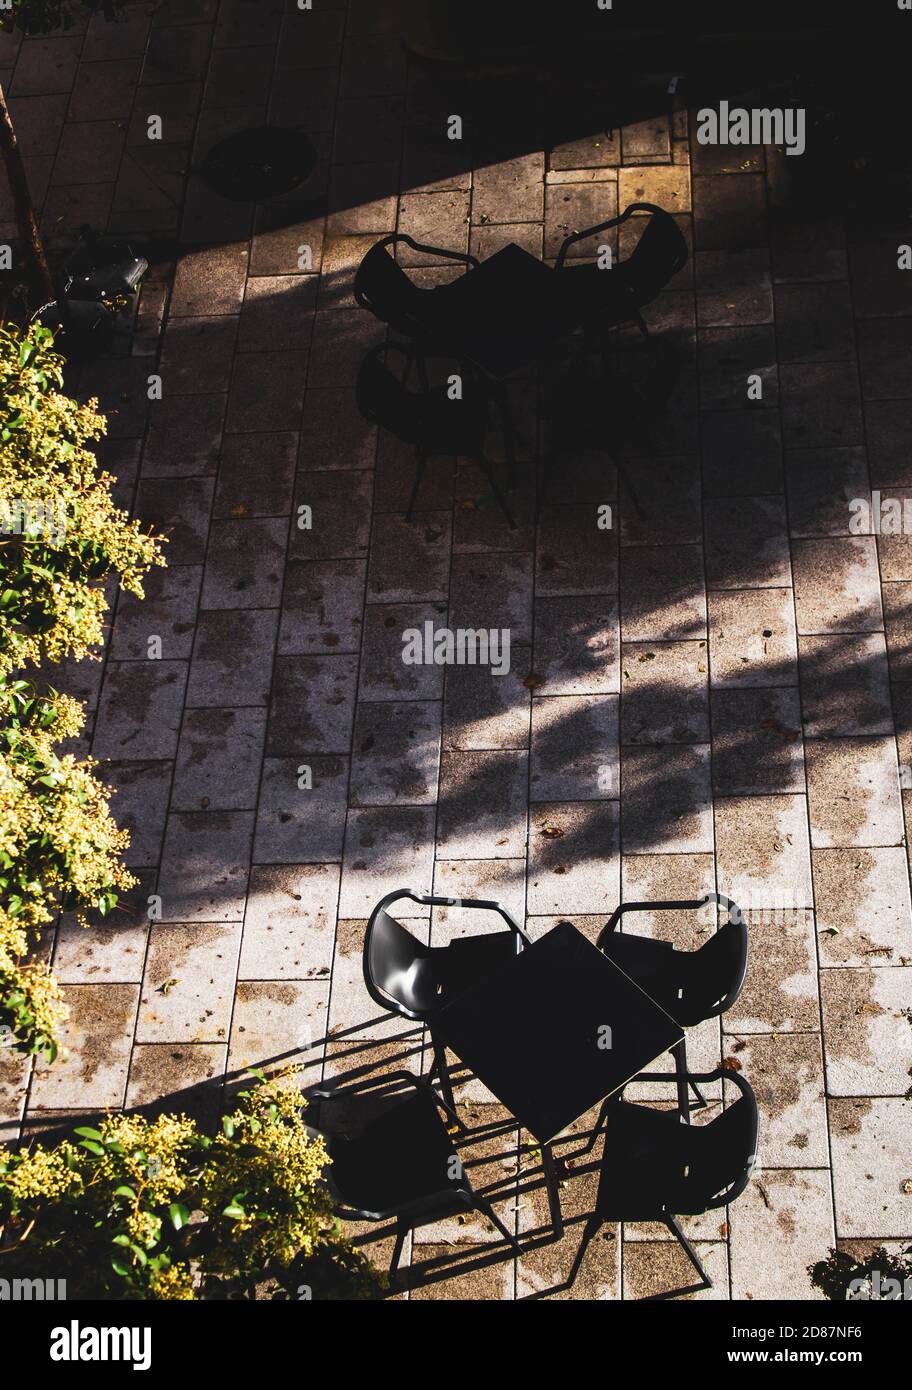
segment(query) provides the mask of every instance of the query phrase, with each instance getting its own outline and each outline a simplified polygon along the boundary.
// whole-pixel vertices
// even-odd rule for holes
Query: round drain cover
[[[235,133],[222,140],[207,153],[199,169],[200,176],[209,187],[227,199],[251,202],[261,201],[290,192],[306,180],[316,164],[316,152],[311,142],[302,131],[278,127],[263,127]]]

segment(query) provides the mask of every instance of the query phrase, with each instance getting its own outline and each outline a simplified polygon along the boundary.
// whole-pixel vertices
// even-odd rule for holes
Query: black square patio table
[[[558,1236],[564,1231],[550,1142],[585,1112],[622,1087],[683,1038],[682,1028],[640,987],[568,922],[564,922],[455,998],[434,1015],[434,1040],[449,1047],[541,1144],[554,1228]]]
[[[566,282],[550,267],[514,243],[509,244],[440,291],[443,314],[435,334],[444,335],[454,356],[467,358],[497,383],[514,372],[537,362],[548,349],[579,326],[580,309],[566,292]]]

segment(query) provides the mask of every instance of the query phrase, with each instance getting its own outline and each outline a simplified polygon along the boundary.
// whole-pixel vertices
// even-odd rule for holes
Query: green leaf
[[[115,1197],[120,1196],[124,1196],[131,1200],[136,1200],[136,1192],[128,1185],[124,1184],[115,1189],[113,1194]]]
[[[98,1156],[105,1156],[105,1151],[103,1145],[91,1140],[83,1140],[80,1146],[92,1153]]]
[[[103,1135],[99,1130],[89,1127],[78,1127],[72,1132],[83,1138],[103,1141]]]
[[[169,1208],[169,1213],[174,1230],[179,1230],[189,1222],[191,1214],[187,1207],[179,1203],[172,1203]]]
[[[233,1119],[229,1116],[224,1116],[222,1122],[223,1133],[230,1139],[235,1135],[235,1127]]]
[[[111,1266],[115,1273],[123,1277],[128,1277],[130,1273],[129,1266],[116,1256],[111,1259]]]
[[[226,1216],[232,1219],[242,1219],[246,1214],[245,1210],[235,1202],[231,1202],[227,1207],[223,1209],[222,1215]]]

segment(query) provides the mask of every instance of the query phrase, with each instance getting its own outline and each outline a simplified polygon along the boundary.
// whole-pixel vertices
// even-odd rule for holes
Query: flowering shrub
[[[10,326],[0,329],[0,1040],[53,1060],[57,1050],[54,1037],[62,1016],[59,992],[44,962],[32,958],[41,931],[61,911],[94,908],[104,914],[116,904],[119,892],[135,883],[119,860],[129,838],[110,819],[106,790],[93,773],[93,761],[58,755],[54,746],[83,729],[83,710],[77,701],[52,691],[40,694],[19,673],[45,659],[82,658],[102,640],[107,601],[102,583],[110,575],[141,597],[141,578],[150,565],[164,563],[156,542],[112,504],[110,475],[100,471],[88,443],[105,431],[93,401],[82,407],[61,393],[64,360],[53,351],[53,334],[34,325],[25,334]]]
[[[43,659],[82,658],[103,641],[103,620],[108,607],[102,581],[116,573],[122,587],[142,597],[141,575],[153,564],[165,563],[156,541],[112,503],[113,475],[99,471],[96,456],[86,445],[104,434],[105,422],[92,403],[82,406],[61,393],[64,359],[53,351],[53,333],[35,325],[25,335],[10,326],[0,329],[0,648],[0,677]]]
[[[0,682],[0,1024],[23,1051],[43,1051],[50,1061],[56,1054],[54,1035],[61,1018],[59,992],[44,961],[21,964],[37,942],[41,930],[61,911],[92,906],[104,915],[117,903],[118,891],[137,882],[120,864],[119,853],[129,843],[127,833],[118,829],[109,815],[105,789],[93,774],[91,760],[79,762],[71,754],[59,758],[53,744],[80,731],[84,719],[80,704],[65,696],[37,696],[28,681]]]
[[[258,1085],[239,1094],[237,1105],[214,1136],[202,1133],[188,1117],[167,1114],[150,1121],[137,1115],[112,1115],[50,1151],[40,1145],[15,1154],[0,1147],[0,1250],[27,1253],[29,1270],[67,1280],[68,1297],[175,1299],[275,1297],[367,1297],[384,1287],[368,1262],[342,1238],[321,1173],[329,1160],[321,1138],[312,1137],[302,1119],[303,1100],[298,1088],[256,1074]]]

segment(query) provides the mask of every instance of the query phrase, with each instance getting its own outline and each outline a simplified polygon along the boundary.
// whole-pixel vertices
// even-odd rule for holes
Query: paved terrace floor
[[[700,147],[681,112],[465,168],[442,136],[450,95],[405,62],[387,4],[222,0],[168,0],[56,37],[1,45],[3,75],[51,246],[65,245],[80,224],[169,240],[177,250],[152,266],[129,353],[85,367],[77,389],[99,396],[111,427],[103,452],[125,506],[170,536],[168,569],[150,577],[145,603],[119,599],[104,660],[65,673],[90,710],[86,747],[102,762],[142,885],[112,925],[58,929],[53,960],[70,1004],[69,1060],[30,1071],[9,1055],[2,1062],[4,1139],[110,1108],[163,1104],[212,1111],[247,1066],[302,1061],[308,1080],[382,1066],[428,1067],[421,1033],[379,1016],[362,986],[360,954],[367,912],[390,887],[496,898],[538,935],[566,916],[592,938],[620,898],[691,897],[714,887],[750,906],[752,957],[746,990],[730,1013],[693,1031],[690,1058],[701,1071],[729,1058],[756,1087],[763,1115],[761,1169],[733,1210],[685,1222],[722,1298],[808,1297],[807,1265],[835,1243],[858,1250],[912,1233],[909,979],[912,938],[901,768],[912,765],[912,538],[850,534],[848,502],[875,487],[896,498],[912,495],[912,274],[896,272],[897,224],[790,217],[782,196],[789,160],[773,149]],[[352,393],[357,364],[379,329],[351,300],[352,272],[373,240],[394,229],[485,256],[511,240],[547,258],[566,234],[645,198],[674,212],[695,254],[646,315],[682,365],[668,408],[626,444],[606,411],[602,442],[623,449],[649,518],[639,521],[603,452],[565,470],[536,530],[527,486],[511,495],[524,524],[509,532],[472,467],[437,459],[429,470],[413,526],[402,521],[412,470],[408,453],[361,422]],[[566,1239],[505,1259],[479,1218],[421,1230],[409,1246],[408,1297],[522,1298],[557,1288],[571,1264],[594,1189],[593,1174],[565,1166]],[[219,135],[266,120],[305,124],[322,156],[309,185],[260,209],[219,200],[198,181],[193,165]],[[463,1151],[473,1183],[498,1183],[498,1210],[523,1233],[546,1223],[544,1192],[515,1192],[537,1157],[474,1078],[456,1092],[473,1132]],[[657,1229],[634,1225],[593,1240],[573,1297],[634,1298],[681,1281],[684,1257]],[[402,632],[425,623],[511,630],[511,672],[402,664]],[[464,910],[415,912],[414,929],[438,943],[473,926]],[[671,913],[638,924],[693,948],[706,939],[707,924]],[[534,435],[531,385],[519,382],[516,405]],[[747,374],[760,374],[763,399],[747,400]],[[160,373],[164,399],[148,400],[148,374]],[[150,928],[144,906],[157,892],[163,912]],[[163,141],[146,139],[152,114],[163,116]],[[613,506],[612,531],[594,524],[603,503]],[[618,252],[627,255],[640,230],[628,224]],[[312,507],[313,529],[297,528],[299,505]]]

